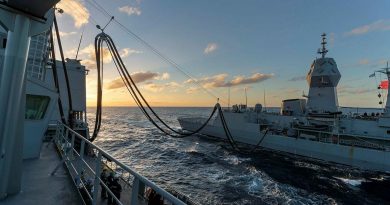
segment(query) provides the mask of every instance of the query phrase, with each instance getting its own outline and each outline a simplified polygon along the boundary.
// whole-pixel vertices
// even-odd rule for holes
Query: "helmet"
[[[90,185],[94,184],[93,183],[92,179],[88,179],[86,183],[86,184]]]
[[[119,179],[120,176],[117,172],[114,176],[114,179]]]

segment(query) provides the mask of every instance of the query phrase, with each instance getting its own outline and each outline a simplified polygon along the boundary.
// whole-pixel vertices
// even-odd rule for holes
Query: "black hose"
[[[67,124],[66,121],[66,119],[64,115],[63,107],[61,99],[59,84],[58,77],[57,69],[56,64],[56,60],[55,53],[53,36],[52,31],[52,27],[50,30],[50,36],[51,52],[52,62],[53,60],[52,68],[53,76],[55,87],[57,91],[58,97],[57,102],[59,109],[61,120],[61,121],[63,124]]]
[[[93,134],[90,140],[92,141],[95,140],[100,129],[101,121],[101,115],[102,89],[103,69],[103,64],[101,64],[101,60],[102,44],[103,41],[107,43],[110,53],[111,54],[116,67],[126,87],[140,109],[150,122],[154,125],[161,131],[166,134],[172,137],[183,137],[190,136],[197,133],[205,127],[214,115],[218,107],[214,107],[214,108],[211,114],[204,124],[196,130],[188,133],[181,132],[176,130],[172,128],[162,120],[154,110],[149,104],[140,91],[129,73],[126,68],[112,39],[106,33],[101,33],[96,36],[95,41],[95,50],[97,63],[98,81],[97,107],[96,112],[95,126]],[[172,134],[168,132],[156,123],[155,121],[145,108],[143,104],[144,103],[152,113],[164,126],[170,130],[176,134]]]
[[[217,103],[219,114],[223,129],[224,129],[225,134],[228,139],[228,141],[231,146],[234,150],[234,151],[238,152],[242,154],[252,154],[259,146],[262,143],[266,136],[269,130],[270,129],[267,129],[256,145],[250,150],[249,151],[245,150],[244,150],[238,146],[234,140],[233,136],[230,131],[226,122],[221,106]]]
[[[102,56],[103,50],[102,44],[105,42],[112,57],[117,70],[122,80],[130,94],[146,118],[157,128],[164,133],[172,137],[179,138],[190,136],[200,132],[209,122],[217,110],[225,133],[230,144],[234,150],[244,154],[252,153],[260,144],[264,139],[268,132],[267,130],[257,144],[250,152],[240,149],[233,137],[229,129],[221,108],[220,104],[218,103],[214,106],[213,110],[208,119],[197,129],[188,133],[181,132],[174,129],[164,122],[149,104],[140,91],[127,69],[117,49],[115,44],[110,36],[104,33],[99,33],[95,39],[95,50],[96,56],[98,77],[97,100],[97,104],[95,126],[94,132],[92,136],[91,141],[95,140],[100,129],[101,123],[102,101],[103,68]],[[157,123],[149,113],[145,107],[144,104],[155,118],[174,134],[168,132]]]
[[[68,96],[69,110],[68,115],[68,119],[69,125],[72,129],[73,127],[73,114],[72,97],[70,87],[69,79],[65,61],[63,51],[62,45],[59,32],[56,16],[54,14],[54,23],[56,34],[57,39],[60,53],[65,78]]]

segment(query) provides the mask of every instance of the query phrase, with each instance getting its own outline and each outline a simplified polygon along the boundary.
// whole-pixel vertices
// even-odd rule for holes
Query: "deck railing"
[[[146,204],[144,196],[146,188],[149,188],[161,196],[165,203],[176,205],[184,205],[185,203],[127,166],[103,150],[86,139],[78,133],[62,123],[58,122],[54,140],[73,179],[73,181],[81,193],[84,203],[96,205],[100,199],[99,193],[103,189],[119,204],[132,204],[130,205]],[[132,189],[123,189],[121,196],[122,196],[120,201],[109,188],[105,181],[102,180],[101,175],[102,170],[107,166],[106,161],[110,161],[111,166],[114,164],[114,167],[108,167],[119,174],[121,179],[127,183],[122,184],[125,186],[130,185]],[[93,189],[88,188],[88,180],[84,180],[87,174],[89,178],[89,182],[93,182]],[[126,190],[132,193],[125,193]],[[124,200],[123,198],[127,198],[129,200]]]

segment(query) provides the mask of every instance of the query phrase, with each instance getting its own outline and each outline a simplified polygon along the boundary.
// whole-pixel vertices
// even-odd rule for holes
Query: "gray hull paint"
[[[371,149],[334,144],[289,137],[268,133],[260,145],[262,147],[270,149],[322,160],[353,166],[368,170],[372,170],[386,172],[390,172],[390,152]],[[235,141],[253,145],[257,144],[262,135],[259,130],[258,124],[250,123],[245,123],[245,125],[235,129],[230,126],[229,127]],[[219,138],[227,139],[221,125],[208,125],[200,132],[202,134]],[[183,129],[191,131],[196,130],[201,125],[200,121],[196,122],[192,122],[188,119],[178,119]]]

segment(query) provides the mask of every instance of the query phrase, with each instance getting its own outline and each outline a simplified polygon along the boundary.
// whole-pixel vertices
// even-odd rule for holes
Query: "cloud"
[[[228,81],[227,80],[228,74],[220,74],[209,77],[207,77],[199,79],[190,79],[184,82],[184,83],[188,84],[189,83],[200,83],[203,87],[208,88],[229,87],[256,83],[261,82],[268,79],[273,77],[275,75],[273,74],[268,74],[256,73],[248,77],[242,76],[235,76],[232,80]]]
[[[220,87],[229,87],[227,86],[223,86],[227,84],[226,79],[228,76],[228,74],[219,74],[210,77],[206,77],[199,79],[190,79],[184,82],[187,83],[200,83],[203,87],[207,88]]]
[[[141,15],[141,11],[140,8],[128,6],[122,6],[124,7],[119,7],[118,10],[123,13],[125,13],[130,16],[133,15],[137,15],[137,16]]]
[[[374,22],[370,24],[365,25],[358,27],[355,28],[350,31],[345,33],[346,36],[362,35],[370,32],[379,31],[385,31],[390,30],[390,19],[384,20],[383,19]]]
[[[179,84],[175,82],[170,82],[168,83],[163,84],[147,83],[144,87],[145,89],[154,92],[160,92],[168,88],[169,88],[172,93],[173,90],[174,92],[176,88],[180,87],[180,84]]]
[[[302,81],[306,80],[306,76],[302,75],[304,76],[296,76],[289,79],[288,81],[294,81],[292,82],[298,81]]]
[[[59,31],[60,37],[65,37],[77,34],[78,33],[74,31],[72,32],[65,32]]]
[[[349,64],[343,65],[341,66],[344,68],[352,68],[363,67],[367,68],[368,67],[370,68],[385,67],[386,65],[387,60],[385,59],[380,59],[372,60],[365,58],[361,58],[363,59],[359,59],[357,62]]]
[[[204,54],[208,54],[214,52],[216,49],[217,51],[218,45],[215,43],[209,43],[205,49],[204,50]]]
[[[358,63],[360,65],[367,65],[371,62],[367,59],[360,59]]]
[[[198,87],[188,87],[190,88],[186,89],[186,93],[188,94],[192,94],[197,92],[201,89]]]
[[[266,74],[256,73],[249,77],[242,76],[238,76],[233,79],[233,80],[226,84],[228,86],[234,86],[246,84],[251,84],[259,82],[261,82],[274,76],[273,74]],[[226,87],[225,85],[224,87]]]
[[[80,0],[61,0],[57,5],[57,7],[63,9],[65,15],[68,15],[72,17],[74,21],[74,25],[76,28],[80,28],[83,25],[88,23],[89,21],[90,14],[88,10],[83,4]]]
[[[106,85],[106,89],[110,90],[120,88],[125,86],[122,79],[121,78],[117,78],[109,82],[107,86]]]
[[[96,67],[96,58],[95,49],[93,44],[89,44],[89,45],[83,48],[79,51],[79,55],[83,55],[84,59],[83,58],[82,64],[86,66],[87,68],[91,69]],[[143,53],[140,51],[129,48],[124,48],[120,50],[119,49],[119,53],[122,58],[124,58],[131,55]],[[110,63],[112,62],[112,58],[109,49],[105,47],[104,46],[102,55],[103,57],[103,62],[106,63]],[[76,49],[71,49],[73,50],[67,51],[68,55],[71,55],[76,53]]]
[[[337,88],[337,92],[340,94],[361,94],[375,92],[376,90],[377,89],[371,88],[372,89],[362,88],[357,88],[347,85],[342,85]]]
[[[160,75],[159,73],[148,71],[144,72],[137,72],[130,74],[132,78],[135,83],[141,83],[149,80],[158,79],[164,79],[161,77],[165,75],[168,73],[164,73]],[[115,89],[120,88],[125,86],[121,78],[117,78],[111,81],[110,81],[106,87],[108,89]],[[167,83],[172,86],[173,88],[173,84],[171,83]],[[153,89],[153,86],[149,86],[149,88]],[[155,86],[154,88],[156,89],[157,87]],[[149,83],[147,84],[151,84],[153,83]]]
[[[120,51],[120,55],[122,58],[126,57],[130,55],[136,54],[140,54],[144,52],[133,49],[127,48],[125,48]]]
[[[154,79],[161,80],[166,80],[170,78],[170,74],[165,72],[166,73],[163,73]]]

